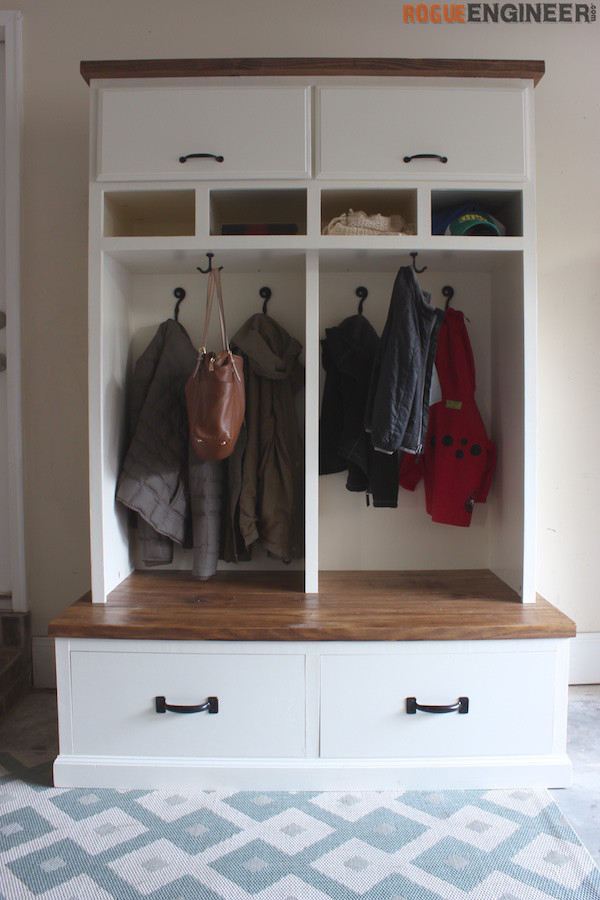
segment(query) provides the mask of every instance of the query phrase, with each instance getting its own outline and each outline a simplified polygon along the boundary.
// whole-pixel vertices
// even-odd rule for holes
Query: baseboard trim
[[[600,684],[600,632],[579,634],[571,640],[569,676],[569,683],[574,685],[581,684]]]
[[[56,689],[55,639],[50,637],[39,637],[34,636],[32,639],[33,683],[34,688],[41,689]]]
[[[569,787],[572,773],[571,764],[566,755],[519,757],[492,757],[374,760],[338,759],[334,760],[282,759],[241,760],[152,758],[148,757],[103,757],[60,754],[54,762],[54,783],[58,787],[165,789],[314,790],[480,789],[548,787]]]

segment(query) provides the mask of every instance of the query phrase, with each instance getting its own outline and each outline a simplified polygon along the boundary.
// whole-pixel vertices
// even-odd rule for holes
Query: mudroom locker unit
[[[533,61],[260,59],[82,62],[91,93],[89,356],[91,591],[50,623],[56,641],[60,750],[53,770],[57,786],[135,787],[174,786],[307,789],[567,785],[571,775],[565,746],[568,648],[575,624],[535,593],[536,425],[536,293],[533,93],[544,63]],[[306,385],[297,409],[304,449],[304,557],[286,564],[256,549],[249,562],[221,563],[215,576],[203,582],[191,576],[190,551],[176,547],[172,564],[157,570],[136,559],[135,529],[114,495],[126,447],[128,391],[134,362],[185,291],[177,315],[196,345],[200,342],[208,263],[220,267],[230,336],[269,299],[266,312],[302,343]],[[498,456],[489,500],[474,506],[470,528],[434,524],[426,513],[422,490],[399,492],[397,508],[375,508],[345,488],[345,473],[319,476],[319,416],[324,377],[319,346],[326,329],[358,311],[357,287],[367,288],[362,312],[381,335],[396,274],[401,266],[412,266],[434,305],[444,308],[448,284],[454,291],[452,306],[464,312],[476,362],[478,405]],[[434,224],[452,208],[482,208],[502,225],[501,233],[436,234]],[[351,210],[403,222],[401,233],[326,233],[329,223]],[[216,327],[208,344],[219,346]]]

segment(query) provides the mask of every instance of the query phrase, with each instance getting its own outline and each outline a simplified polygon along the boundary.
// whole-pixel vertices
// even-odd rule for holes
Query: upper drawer
[[[331,178],[464,178],[522,178],[526,173],[524,118],[525,91],[511,89],[401,88],[324,88],[319,93],[320,123],[320,149],[319,176]],[[418,154],[435,154],[448,159],[444,164],[438,159],[416,159],[404,163],[404,158]]]
[[[310,97],[309,88],[179,88],[103,89],[99,92],[98,111],[97,176],[99,180],[195,179],[200,178],[305,177],[310,172],[310,134],[309,129]],[[210,158],[192,158],[181,164],[180,157],[195,153],[206,153],[224,157],[222,163]]]

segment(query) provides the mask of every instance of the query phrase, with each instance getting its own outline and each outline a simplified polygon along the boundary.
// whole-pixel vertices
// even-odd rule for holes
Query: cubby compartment
[[[305,189],[272,189],[251,189],[243,190],[219,189],[210,191],[210,235],[268,235],[272,237],[288,235],[307,235],[307,193]]]
[[[520,252],[421,252],[417,262],[427,270],[417,276],[421,289],[430,292],[432,304],[443,309],[447,300],[442,289],[448,285],[454,288],[452,307],[463,312],[474,356],[477,383],[475,399],[488,433],[497,450],[497,464],[487,503],[475,503],[469,528],[434,523],[426,510],[423,482],[412,492],[399,487],[397,508],[375,508],[364,493],[346,489],[347,471],[319,477],[319,564],[321,570],[425,570],[490,569],[517,593],[531,592],[533,574],[530,561],[524,558],[525,543],[533,539],[524,526],[524,454],[531,463],[533,448],[527,441],[523,397],[535,366],[530,349],[526,368],[523,325],[523,258]],[[358,312],[357,286],[368,289],[362,312],[380,337],[385,324],[398,265],[411,266],[411,257],[399,258],[399,253],[365,252],[360,257],[341,252],[321,255],[320,292],[320,336]],[[322,364],[320,370],[321,395],[326,378]]]
[[[104,237],[185,236],[193,236],[195,232],[195,218],[196,206],[194,190],[141,190],[139,191],[105,191],[104,198],[103,233]]]
[[[486,213],[500,224],[495,226],[503,237],[519,237],[523,235],[523,198],[521,190],[455,190],[433,190],[431,196],[432,234],[444,234],[449,223],[463,211],[468,214],[472,211]],[[491,227],[488,232],[485,227],[466,232],[466,236],[497,236]]]
[[[91,487],[92,592],[95,602],[102,602],[133,570],[156,571],[145,566],[137,553],[136,531],[128,511],[115,497],[118,480],[130,437],[130,418],[131,378],[136,361],[153,340],[161,323],[173,317],[176,301],[175,288],[183,288],[185,296],[178,309],[178,320],[187,332],[194,347],[200,346],[204,319],[207,277],[195,271],[197,266],[207,267],[206,255],[187,250],[162,258],[151,253],[118,249],[103,256],[101,292],[90,307],[90,326],[112,338],[102,342],[101,356],[94,354],[90,361],[91,459],[90,475]],[[229,340],[253,314],[262,314],[264,299],[260,289],[267,286],[271,291],[267,313],[305,347],[305,256],[291,252],[270,260],[269,254],[220,252],[214,255],[213,266],[224,266],[221,275]],[[303,570],[304,561],[300,558],[286,564],[269,556],[263,548],[254,546],[251,560],[234,564],[220,563],[219,568],[283,571]],[[160,569],[192,571],[192,553],[175,545],[173,563]],[[217,315],[214,307],[207,343],[208,349],[221,350],[221,339]],[[304,439],[304,389],[300,387],[295,396],[297,421],[301,445]],[[303,459],[297,459],[298,471],[304,473]],[[305,363],[303,351],[299,357],[303,367]]]
[[[389,234],[406,234],[413,235],[417,233],[417,189],[326,189],[321,191],[321,234],[349,234],[385,236]],[[366,217],[373,217],[368,224],[363,217],[359,226],[362,230],[356,230],[353,220],[349,223],[344,215],[350,211],[366,213]],[[340,224],[335,224],[338,219]]]

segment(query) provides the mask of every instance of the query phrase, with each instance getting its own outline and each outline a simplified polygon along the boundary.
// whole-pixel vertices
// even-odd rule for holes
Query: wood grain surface
[[[546,70],[544,61],[538,60],[455,59],[359,58],[250,58],[118,60],[84,61],[80,63],[81,74],[88,84],[93,79],[171,77],[267,76],[389,76],[514,78],[532,80],[536,86]]]
[[[372,572],[321,572],[319,595],[303,593],[303,573],[219,573],[209,581],[198,581],[186,572],[135,572],[123,581],[110,595],[106,604],[93,604],[88,593],[50,623],[49,635],[56,637],[138,639],[276,641],[483,640],[567,637],[575,636],[575,625],[568,617],[541,598],[534,604],[522,605],[519,596],[488,570]]]

